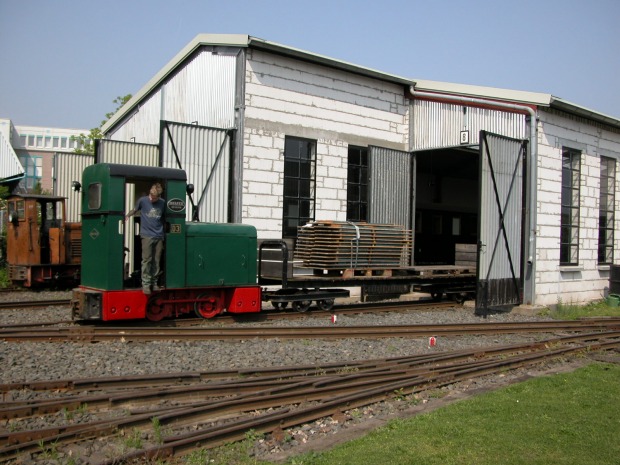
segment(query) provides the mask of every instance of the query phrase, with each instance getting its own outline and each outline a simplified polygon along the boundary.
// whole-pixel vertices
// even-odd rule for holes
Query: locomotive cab
[[[110,164],[89,165],[83,172],[81,205],[82,217],[82,279],[80,287],[74,290],[73,307],[73,319],[117,320],[146,318],[156,320],[192,312],[202,317],[211,317],[226,311],[238,313],[259,311],[261,299],[256,272],[256,230],[253,226],[234,224],[186,223],[188,198],[192,186],[188,185],[185,171],[177,169]],[[162,289],[150,294],[143,292],[140,275],[141,261],[139,217],[131,217],[125,222],[125,215],[156,181],[163,187],[165,236],[162,263],[163,273],[158,284]]]
[[[59,284],[74,284],[79,282],[81,251],[81,229],[79,223],[66,222],[65,197],[30,194],[14,194],[7,199],[8,216],[9,220],[7,230],[7,258],[9,266],[9,279],[13,284],[29,287],[55,282]]]

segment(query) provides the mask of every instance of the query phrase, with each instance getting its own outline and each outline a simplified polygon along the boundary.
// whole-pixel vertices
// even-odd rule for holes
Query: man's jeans
[[[148,288],[156,283],[162,272],[160,265],[161,263],[161,258],[164,245],[164,241],[161,239],[149,237],[141,237],[142,251],[141,276],[143,288]]]

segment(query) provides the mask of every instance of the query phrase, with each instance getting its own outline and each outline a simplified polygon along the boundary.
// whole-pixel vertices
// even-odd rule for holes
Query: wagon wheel
[[[443,296],[443,291],[441,290],[435,290],[430,293],[431,297],[434,301],[441,301],[441,300]]]
[[[274,308],[278,310],[283,310],[286,308],[287,308],[289,302],[285,301],[279,302],[272,301],[271,303]]]
[[[304,300],[300,301],[293,301],[292,304],[292,308],[297,311],[300,312],[305,312],[309,309],[312,302],[311,300]]]
[[[467,295],[467,293],[461,292],[463,293],[458,293],[454,294],[453,298],[455,302],[459,304],[463,304],[465,302]]]
[[[220,300],[216,294],[210,293],[205,293],[198,295],[197,300],[194,304],[194,311],[197,316],[203,318],[207,319],[212,318],[216,316],[221,313],[223,309]]]
[[[319,309],[323,311],[329,311],[333,308],[335,301],[335,299],[325,299],[323,300],[319,300],[316,302]]]
[[[151,296],[147,302],[146,307],[146,318],[151,321],[160,321],[167,316],[167,312],[165,311],[164,307],[157,304],[157,300],[158,300],[157,296]]]

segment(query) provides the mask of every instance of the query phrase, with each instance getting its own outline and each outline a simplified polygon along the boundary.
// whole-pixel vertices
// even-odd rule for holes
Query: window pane
[[[562,207],[561,212],[560,263],[565,265],[578,263],[579,226],[580,216],[579,210],[580,198],[580,160],[581,154],[579,151],[566,148],[562,149],[562,193],[561,197]]]
[[[285,137],[285,154],[283,201],[283,237],[297,237],[297,226],[304,224],[309,220],[313,219],[315,175],[314,169],[315,163],[314,159],[316,142],[292,137]]]
[[[92,210],[96,210],[101,208],[101,183],[95,183],[88,186],[88,208]]]

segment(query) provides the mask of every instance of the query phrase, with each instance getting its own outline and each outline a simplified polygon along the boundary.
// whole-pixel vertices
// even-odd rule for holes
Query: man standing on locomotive
[[[142,249],[141,276],[143,290],[144,294],[149,294],[153,291],[158,291],[159,289],[157,281],[162,272],[161,267],[161,260],[164,244],[164,223],[165,201],[161,198],[162,190],[161,183],[154,183],[151,187],[148,195],[140,198],[137,202],[136,207],[126,214],[125,221],[131,216],[135,215],[140,211],[140,233]]]

